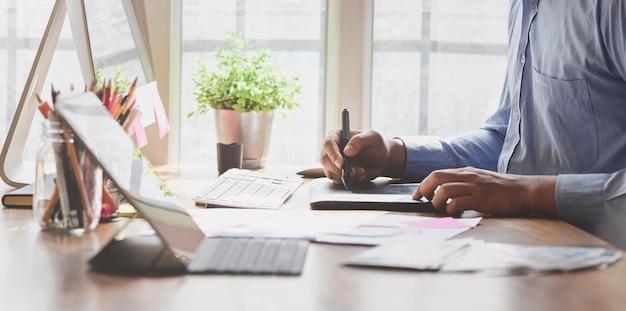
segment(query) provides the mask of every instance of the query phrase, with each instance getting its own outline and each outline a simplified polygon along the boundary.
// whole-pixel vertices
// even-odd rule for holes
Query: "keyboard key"
[[[191,272],[229,273],[242,274],[300,274],[303,267],[309,242],[305,240],[260,238],[219,237],[221,238],[205,238],[188,267]]]

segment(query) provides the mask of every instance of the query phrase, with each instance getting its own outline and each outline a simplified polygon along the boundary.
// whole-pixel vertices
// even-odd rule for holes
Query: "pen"
[[[348,189],[351,182],[351,162],[349,158],[344,155],[344,149],[350,139],[350,134],[349,113],[347,109],[342,110],[342,126],[341,137],[340,150],[344,161],[342,171],[342,182],[346,189]]]
[[[38,102],[38,108],[41,113],[44,117],[44,118],[48,119],[48,115],[52,108],[48,102],[47,101],[43,101],[39,95],[40,94],[35,94]]]

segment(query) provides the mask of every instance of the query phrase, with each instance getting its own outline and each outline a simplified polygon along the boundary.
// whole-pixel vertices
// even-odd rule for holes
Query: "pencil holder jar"
[[[42,138],[42,144],[37,156],[33,201],[33,213],[35,219],[43,230],[50,231],[61,231],[76,234],[80,234],[94,229],[99,222],[102,205],[103,174],[101,169],[91,158],[73,137],[69,129],[63,126],[51,113],[49,119],[43,123]]]

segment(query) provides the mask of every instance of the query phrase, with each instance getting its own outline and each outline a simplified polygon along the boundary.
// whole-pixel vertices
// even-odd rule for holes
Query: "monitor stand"
[[[34,116],[38,105],[36,95],[41,93],[59,38],[66,16],[69,18],[72,33],[75,44],[81,70],[85,85],[89,85],[95,78],[95,74],[86,19],[84,0],[56,0],[55,4],[48,22],[24,88],[0,155],[0,176],[5,183],[14,187],[20,187],[35,181],[35,163],[24,163],[23,152]]]

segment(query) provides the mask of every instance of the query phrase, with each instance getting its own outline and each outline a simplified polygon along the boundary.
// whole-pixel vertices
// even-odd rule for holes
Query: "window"
[[[225,43],[226,31],[235,31],[250,41],[251,48],[269,48],[271,52],[270,62],[282,65],[282,70],[289,75],[297,75],[303,87],[298,99],[303,104],[295,109],[288,111],[286,116],[275,115],[266,160],[266,164],[279,163],[285,164],[310,163],[318,161],[323,122],[324,90],[325,42],[326,1],[299,0],[288,1],[280,0],[248,0],[214,1],[184,0],[182,14],[181,114],[180,161],[187,164],[213,164],[216,157],[216,137],[213,114],[188,119],[186,115],[195,108],[196,103],[193,94],[192,74],[197,68],[196,63],[199,58],[206,60],[209,68],[214,65],[213,54],[216,48]]]
[[[103,77],[109,79],[113,77],[115,71],[121,69],[123,78],[130,82],[137,77],[139,86],[153,80],[152,71],[146,56],[141,56],[145,51],[141,37],[138,24],[130,1],[119,0],[111,1],[102,1],[84,0],[95,68],[100,71]]]
[[[362,14],[367,22],[357,27],[367,43],[341,56],[350,59],[353,53],[363,53],[371,47],[371,67],[363,71],[362,78],[370,82],[364,91],[371,95],[356,103],[369,113],[352,114],[355,123],[379,130],[387,136],[413,134],[453,135],[479,127],[498,104],[505,71],[507,22],[510,0],[378,0],[178,0],[142,1],[143,5],[170,3],[158,7],[169,17],[173,6],[181,6],[182,40],[180,67],[180,84],[180,98],[170,99],[170,111],[178,109],[179,115],[173,124],[180,127],[169,141],[179,153],[180,163],[200,164],[214,163],[216,138],[212,115],[189,119],[185,116],[195,107],[192,78],[198,57],[208,60],[209,68],[215,64],[212,58],[215,48],[224,42],[227,30],[235,30],[251,41],[253,47],[272,49],[272,61],[282,65],[285,72],[299,76],[303,86],[300,96],[301,107],[287,112],[287,117],[275,116],[267,164],[300,164],[318,161],[320,145],[327,127],[338,126],[339,104],[326,102],[327,92],[331,92],[336,81],[327,79],[327,65],[333,63],[328,56],[329,38],[335,38],[346,24],[342,22],[329,26],[330,18],[339,6],[343,12],[361,12],[363,6],[369,7]],[[0,132],[6,135],[54,2],[47,0],[8,0],[0,3]],[[108,76],[117,65],[123,67],[127,78],[151,74],[139,57],[142,52],[132,43],[135,36],[132,23],[125,21],[128,1],[85,1],[96,66]],[[47,99],[50,82],[63,89],[82,81],[70,30],[67,21],[62,32],[42,96]],[[24,156],[34,159],[40,123],[35,120],[31,136],[34,142]],[[178,59],[172,59],[172,64],[160,61],[153,66],[178,66]],[[168,146],[159,144],[157,149],[162,150]],[[370,26],[372,32],[362,30]],[[163,40],[153,36],[149,40]]]
[[[507,26],[509,1],[497,0],[480,0],[474,1],[452,0],[439,1],[433,0],[387,0],[375,1],[372,88],[372,127],[387,135],[430,134],[444,137],[479,128],[487,118],[497,107],[504,78],[506,61]]]

